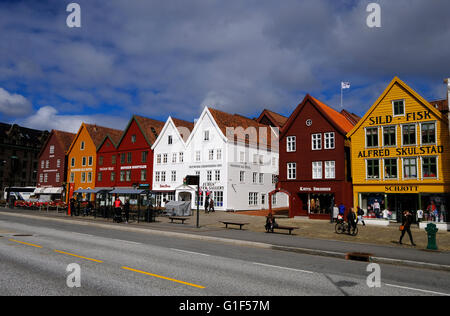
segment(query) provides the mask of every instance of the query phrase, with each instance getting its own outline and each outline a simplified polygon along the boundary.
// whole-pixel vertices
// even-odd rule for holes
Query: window
[[[213,160],[214,158],[214,150],[209,150],[209,160]]]
[[[258,162],[258,155],[257,154],[253,154],[253,164],[257,164]]]
[[[166,164],[167,164],[168,160],[168,154],[163,154],[163,163]]]
[[[216,182],[220,181],[220,170],[215,170],[215,181],[218,181]]]
[[[421,140],[422,144],[436,144],[436,126],[434,122],[432,123],[422,123],[421,126]]]
[[[177,179],[176,175],[176,171],[171,171],[171,180],[172,182],[176,182],[176,177]]]
[[[322,148],[322,135],[320,134],[312,134],[312,150],[321,150]]]
[[[184,162],[184,154],[185,153],[181,152],[179,154],[179,162],[182,163]]]
[[[161,172],[157,171],[155,173],[155,182],[160,182],[160,173]]]
[[[289,180],[296,179],[296,163],[288,163],[287,166],[287,179]]]
[[[245,162],[245,152],[242,152],[241,150],[240,155],[240,161],[241,163]]]
[[[75,165],[75,158],[71,158],[71,167],[74,167]]]
[[[90,183],[92,182],[92,172],[88,172],[87,175],[87,182]]]
[[[88,165],[91,166],[93,165],[93,158],[94,157],[90,156],[88,158]]]
[[[141,173],[140,180],[142,181],[146,181],[147,179],[147,170],[145,169],[141,169]]]
[[[325,178],[328,179],[335,179],[335,161],[325,161]]]
[[[260,184],[264,184],[264,173],[260,173],[259,176],[259,182]]]
[[[134,144],[136,141],[136,135],[131,135],[131,142]]]
[[[287,139],[287,152],[295,152],[296,150],[296,136],[288,136]]]
[[[161,154],[158,154],[157,157],[157,162],[156,160],[157,164],[161,164]]]
[[[209,130],[205,130],[207,131],[204,131],[204,141],[209,141]]]
[[[127,170],[126,173],[126,181],[131,181],[131,170]]]
[[[85,183],[86,181],[86,174],[87,173],[83,172],[81,174],[81,183]]]
[[[223,191],[214,191],[214,206],[217,207],[223,207]]]
[[[312,178],[315,179],[322,179],[322,162],[312,162]]]
[[[125,181],[125,171],[120,171],[120,180],[121,182]]]
[[[396,101],[392,101],[393,107],[393,115],[396,116],[403,116],[404,114],[404,100],[394,100]]]
[[[45,161],[43,160],[41,160],[41,169],[45,169],[44,168]],[[72,157],[72,159],[73,159],[73,158]]]
[[[266,203],[266,194],[261,194],[261,205],[263,205],[263,207]]]
[[[255,205],[257,205],[258,201],[258,193],[254,192],[249,192],[249,204],[250,206]]]
[[[437,158],[435,157],[423,157],[422,160],[422,174],[423,178],[437,178]]]
[[[54,145],[51,145],[49,149],[49,153],[52,154],[54,154],[54,147],[55,149]]]
[[[253,184],[256,184],[257,182],[257,177],[258,173],[257,172],[253,172]]]
[[[46,172],[44,175],[44,183],[47,183],[48,181],[48,175]]]
[[[200,151],[196,151],[196,161],[199,162],[201,161],[201,152]]]
[[[403,161],[403,177],[407,179],[416,179],[417,177],[417,159],[415,158],[404,158]]]
[[[166,173],[167,172],[163,171],[161,173],[161,181],[164,182],[166,181]]]
[[[83,141],[81,141],[80,145],[80,149],[83,150],[85,149],[85,142]]]
[[[386,146],[396,146],[396,126],[387,126],[383,127],[383,145]]]
[[[278,195],[274,194],[272,196],[272,205],[276,205],[277,203],[277,196]]]
[[[116,155],[113,155],[111,158],[111,162],[114,166],[116,163]]]
[[[403,146],[404,145],[416,145],[416,125],[414,124],[409,124],[407,125],[402,125]]]
[[[75,177],[74,173],[70,173],[70,183],[74,183],[74,177]]]
[[[57,168],[60,168],[61,166],[61,160],[59,159],[57,159]]]
[[[169,135],[168,138],[168,143],[169,145],[173,144],[173,139],[172,135]]]
[[[397,159],[384,159],[384,178],[387,179],[394,179],[398,178],[398,176],[397,169],[398,171],[397,164]]]
[[[132,163],[132,154],[133,153],[129,152],[127,154],[127,163]]]
[[[98,162],[100,166],[103,165],[103,160],[104,160],[103,156],[99,156],[99,158]]]
[[[209,170],[207,172],[207,181],[212,181],[212,172],[213,171]]]
[[[82,157],[82,166],[86,166],[86,157]]]
[[[39,177],[39,182],[42,183],[43,181],[43,173],[41,173]]]
[[[378,179],[380,178],[379,173],[380,168],[379,161],[380,160],[367,160],[367,169],[366,176],[367,174],[367,179]]]
[[[245,171],[240,171],[240,183],[244,183],[245,181]]]
[[[60,173],[56,173],[55,180],[57,183],[60,182]]]
[[[378,128],[376,127],[372,128],[366,128],[366,147],[378,147]]]
[[[222,149],[217,149],[216,152],[217,156],[217,160],[221,160],[222,158]]]
[[[115,181],[115,172],[111,172],[110,181]]]
[[[100,182],[102,181],[102,172],[98,172],[97,177],[98,175],[97,181]]]
[[[125,162],[125,153],[121,153],[120,156],[120,160],[121,164],[124,164]]]
[[[46,160],[46,168],[49,168],[49,160]]]
[[[276,184],[278,181],[278,175],[274,174],[272,174],[272,184]]]
[[[334,132],[330,132],[328,133],[324,133],[324,148],[327,149],[334,149],[335,147],[335,134]]]
[[[141,154],[141,161],[142,163],[146,163],[148,158],[148,151],[143,151]]]
[[[177,153],[172,153],[172,163],[176,163],[177,159]]]

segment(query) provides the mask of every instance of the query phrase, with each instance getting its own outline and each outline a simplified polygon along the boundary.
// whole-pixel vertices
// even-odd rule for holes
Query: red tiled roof
[[[449,110],[448,104],[448,100],[446,99],[442,100],[438,100],[428,102],[434,107],[443,113],[447,113]]]
[[[352,129],[356,123],[354,124],[353,124],[342,114],[333,109],[317,99],[311,96],[311,100],[312,98],[316,103],[328,117],[331,120],[338,126],[346,133],[347,133],[352,130]]]
[[[340,113],[346,117],[353,125],[356,125],[359,121],[362,118],[360,117],[354,113],[352,113],[344,109],[340,112]]]
[[[96,148],[97,147],[98,147],[107,135],[109,135],[116,145],[119,138],[120,139],[122,132],[121,130],[114,129],[96,125],[94,124],[87,124],[85,123],[86,128]]]
[[[260,116],[255,120],[261,123],[261,121],[265,115],[276,127],[282,128],[285,123],[287,122],[288,118],[282,115],[267,109],[264,109]]]
[[[261,124],[254,120],[237,114],[231,114],[212,108],[208,108],[215,121],[225,136],[227,136],[227,127],[237,128],[241,127],[245,132],[248,128],[253,127],[256,129],[257,137],[257,142],[262,145],[270,146],[271,142],[271,135],[272,129],[266,125]],[[249,140],[245,138],[245,135],[242,136],[238,134],[235,134],[236,140],[241,141],[247,143],[250,141],[251,144],[252,137],[250,135]],[[260,135],[260,131],[259,128],[266,128],[267,134],[265,135]]]
[[[62,147],[65,153],[66,152],[69,150],[69,149],[72,142],[76,136],[76,134],[58,130],[52,130],[52,131]]]

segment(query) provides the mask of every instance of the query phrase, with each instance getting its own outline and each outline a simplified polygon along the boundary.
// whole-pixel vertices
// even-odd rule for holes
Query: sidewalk
[[[34,216],[56,218],[60,220],[89,223],[89,225],[102,224],[112,228],[127,230],[142,229],[155,233],[160,232],[165,234],[172,233],[178,236],[205,238],[212,240],[222,240],[230,242],[235,242],[239,241],[248,246],[259,246],[264,245],[272,249],[338,257],[344,258],[345,254],[351,252],[370,253],[374,262],[381,258],[389,259],[380,262],[419,266],[418,262],[434,265],[445,265],[444,270],[450,271],[450,234],[447,232],[437,233],[438,252],[426,251],[427,239],[426,233],[415,227],[411,229],[417,247],[409,246],[409,237],[405,234],[403,247],[398,244],[400,233],[397,227],[359,226],[359,234],[355,237],[344,235],[339,235],[334,232],[334,224],[324,221],[282,218],[277,219],[279,224],[299,227],[290,235],[284,232],[271,234],[264,232],[265,216],[251,215],[243,213],[216,212],[207,214],[200,210],[200,228],[196,228],[196,212],[183,224],[171,223],[167,217],[157,217],[157,223],[142,223],[118,224],[106,219],[89,217],[70,217],[61,213],[41,211],[13,210],[1,208],[0,214],[25,214]],[[232,228],[226,229],[220,221],[236,221],[250,223],[241,230]]]

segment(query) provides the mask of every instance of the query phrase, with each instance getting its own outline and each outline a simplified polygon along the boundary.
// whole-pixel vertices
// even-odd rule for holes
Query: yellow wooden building
[[[360,206],[365,212],[366,216],[381,218],[388,215],[390,219],[400,220],[403,211],[408,210],[416,214],[417,210],[422,210],[425,214],[423,220],[444,221],[450,221],[448,217],[450,185],[450,148],[448,118],[402,81],[395,77],[361,120],[347,135],[351,140],[351,160],[353,180],[354,207]]]

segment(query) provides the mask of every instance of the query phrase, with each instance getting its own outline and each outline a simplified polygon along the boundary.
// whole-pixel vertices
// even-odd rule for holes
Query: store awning
[[[146,191],[146,190],[141,189],[129,188],[116,188],[110,192],[108,193],[113,194],[140,194]]]
[[[61,194],[63,190],[63,188],[61,187],[51,187],[49,188],[45,188],[43,192],[41,193],[46,194]]]
[[[75,193],[95,193],[95,190],[93,189],[78,189],[73,192]]]
[[[115,189],[111,187],[99,187],[92,190],[95,191],[92,193],[107,193]]]
[[[44,193],[42,192],[46,189],[44,188],[36,188],[33,193],[34,194],[39,194]]]

